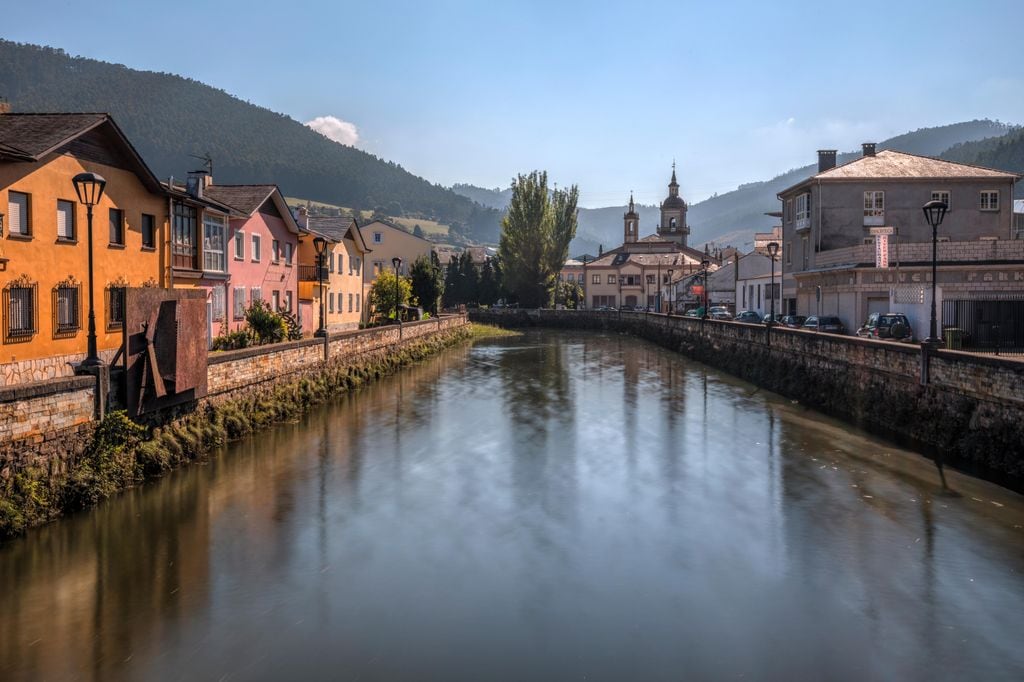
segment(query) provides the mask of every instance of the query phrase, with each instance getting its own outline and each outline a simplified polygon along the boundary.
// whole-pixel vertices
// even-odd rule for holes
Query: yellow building
[[[365,317],[363,277],[364,261],[371,250],[364,241],[356,221],[352,218],[307,216],[304,209],[300,209],[297,221],[302,233],[299,244],[299,299],[304,330],[318,330],[321,301],[321,293],[316,270],[317,258],[312,240],[319,236],[328,242],[324,253],[325,276],[323,282],[323,298],[324,324],[329,332],[357,329]]]
[[[364,273],[364,280],[367,285],[371,284],[382,269],[392,269],[393,258],[398,257],[403,260],[398,274],[408,275],[413,262],[421,256],[429,257],[432,250],[432,242],[412,234],[393,224],[379,220],[375,220],[359,228],[366,243],[373,251],[373,257],[369,260],[370,265]],[[446,260],[441,262],[447,264]]]
[[[87,341],[88,290],[87,208],[79,202],[72,178],[83,171],[97,173],[106,180],[105,192],[93,211],[94,294],[97,344],[101,357],[109,360],[121,343],[120,325],[124,311],[118,289],[127,286],[167,286],[167,242],[168,198],[161,185],[112,119],[107,114],[1,114],[0,121],[0,286],[2,290],[2,345],[0,349],[0,381],[7,385],[73,374],[72,364],[85,358]]]

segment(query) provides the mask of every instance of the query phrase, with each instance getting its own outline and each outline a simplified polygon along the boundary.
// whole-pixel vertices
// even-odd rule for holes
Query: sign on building
[[[889,234],[874,234],[875,242],[875,258],[876,256],[875,268],[889,268]]]

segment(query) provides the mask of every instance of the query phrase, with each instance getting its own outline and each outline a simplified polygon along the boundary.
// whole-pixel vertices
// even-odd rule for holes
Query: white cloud
[[[334,116],[319,116],[306,122],[305,125],[327,137],[327,138],[347,146],[355,146],[359,141],[359,133],[355,124],[347,121],[342,120]]]

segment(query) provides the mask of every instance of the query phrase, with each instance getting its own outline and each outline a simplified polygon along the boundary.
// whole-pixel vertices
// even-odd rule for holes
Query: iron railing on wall
[[[968,351],[1001,354],[1024,354],[1024,295],[993,300],[943,300],[942,313],[943,335],[947,348]]]

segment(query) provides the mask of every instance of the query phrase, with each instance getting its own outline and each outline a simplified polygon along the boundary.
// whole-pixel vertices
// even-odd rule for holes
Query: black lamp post
[[[931,225],[933,234],[932,243],[932,283],[929,337],[924,341],[925,345],[932,347],[939,347],[943,343],[937,333],[936,294],[937,264],[937,230],[943,219],[948,209],[948,205],[942,201],[934,200],[924,204],[923,209],[927,222]]]
[[[401,294],[400,293],[399,270],[402,264],[402,258],[395,256],[397,257],[393,257],[392,262],[395,272],[396,285],[395,286],[395,320],[400,324],[399,312],[400,298]]]
[[[708,319],[708,293],[707,288],[708,268],[710,264],[710,260],[705,257],[701,262],[703,273],[703,302],[702,319]]]
[[[668,289],[668,309],[667,314],[671,315],[673,311],[673,274],[674,270],[670,268],[667,271],[669,288]]]
[[[770,318],[769,326],[774,325],[776,321],[775,316],[775,292],[774,288],[775,266],[775,262],[779,249],[779,244],[776,242],[770,242],[767,246],[767,251],[771,261],[771,283],[769,292],[771,297],[770,312]]]
[[[327,331],[325,327],[325,304],[323,286],[324,267],[323,263],[326,246],[326,240],[318,235],[313,240],[313,244],[317,257],[317,276],[320,296],[319,317],[319,326],[314,335],[317,337],[323,337],[327,336]]]
[[[583,302],[582,309],[588,309],[587,286],[587,263],[592,261],[585,254],[581,259],[583,268],[583,282],[582,286],[583,298]]]
[[[73,181],[79,201],[87,207],[87,236],[89,301],[87,347],[87,355],[81,364],[84,367],[97,367],[103,364],[98,356],[94,304],[93,227],[93,206],[98,204],[104,192],[106,182],[103,177],[95,173],[84,172],[74,176]]]

